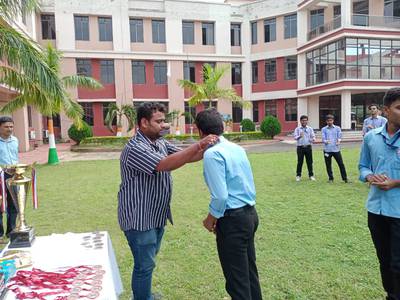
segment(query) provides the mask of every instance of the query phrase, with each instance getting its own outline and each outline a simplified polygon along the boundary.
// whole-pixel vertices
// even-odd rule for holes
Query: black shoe
[[[344,181],[344,183],[349,183],[351,182],[347,179],[346,179],[342,181]]]

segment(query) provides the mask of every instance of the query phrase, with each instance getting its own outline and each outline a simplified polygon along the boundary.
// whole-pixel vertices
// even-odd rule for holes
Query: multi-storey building
[[[201,110],[202,106],[190,108],[186,100],[191,96],[178,86],[178,80],[183,78],[198,82],[202,81],[202,68],[205,63],[220,66],[229,66],[227,74],[222,80],[221,86],[234,88],[244,99],[252,102],[252,108],[245,110],[222,100],[215,104],[221,113],[232,115],[235,131],[243,117],[259,122],[267,115],[273,115],[279,118],[284,132],[294,130],[300,115],[307,114],[313,127],[317,129],[323,127],[325,114],[331,113],[336,116],[336,122],[346,129],[359,129],[367,111],[367,106],[373,102],[381,103],[384,91],[400,84],[400,0],[326,0],[238,1],[146,0],[50,1],[46,0],[36,18],[36,40],[43,45],[51,43],[64,53],[62,68],[64,74],[86,74],[98,79],[104,87],[100,90],[73,89],[71,93],[84,108],[86,121],[93,126],[95,135],[110,135],[104,121],[108,103],[113,102],[136,105],[145,101],[157,101],[165,103],[170,110],[191,111]],[[61,115],[55,122],[59,137],[66,138],[70,121]],[[189,120],[181,117],[181,132],[188,131]]]

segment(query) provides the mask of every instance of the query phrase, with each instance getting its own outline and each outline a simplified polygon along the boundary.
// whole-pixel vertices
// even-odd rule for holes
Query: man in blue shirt
[[[342,137],[341,127],[334,125],[334,116],[329,114],[326,117],[327,126],[322,128],[322,140],[324,147],[324,156],[326,168],[330,183],[333,183],[334,178],[332,168],[332,157],[334,157],[339,167],[342,179],[346,183],[348,183],[347,173],[345,168],[340,150],[340,145]]]
[[[306,157],[306,161],[308,170],[308,173],[310,180],[315,181],[313,170],[312,144],[315,140],[315,136],[313,128],[307,126],[308,122],[308,116],[302,115],[300,119],[301,126],[297,127],[294,132],[294,138],[297,143],[297,157],[298,159],[297,164],[296,177],[296,181],[300,181],[301,179],[302,168],[304,159],[304,155]]]
[[[387,91],[384,97],[384,110],[388,117],[388,121],[385,126],[374,129],[367,134],[364,139],[361,151],[359,163],[360,180],[370,184],[370,189],[366,206],[368,211],[368,225],[380,265],[381,278],[383,286],[387,294],[387,299],[400,299],[400,187],[400,88],[394,88]]]
[[[216,234],[217,247],[220,261],[226,281],[226,290],[233,300],[261,300],[262,296],[258,276],[254,240],[254,236],[258,226],[258,217],[255,208],[255,198],[256,194],[251,167],[244,149],[237,145],[228,141],[222,136],[223,130],[223,120],[215,108],[200,112],[196,118],[196,125],[199,130],[200,136],[204,137],[210,134],[219,135],[219,142],[204,152],[204,177],[211,195],[208,216],[204,219],[203,224],[206,229]]]
[[[373,129],[381,127],[385,125],[387,121],[387,119],[386,118],[379,115],[379,109],[377,104],[372,104],[368,106],[368,108],[371,112],[371,116],[365,119],[363,123],[363,135],[364,135]]]
[[[13,134],[14,125],[13,120],[11,117],[4,116],[0,118],[0,165],[13,165],[18,163],[18,140]],[[11,231],[15,228],[16,224],[17,211],[11,197],[10,193],[7,188],[7,223],[6,236],[8,237]],[[2,217],[2,213],[0,211],[0,241],[3,241],[4,230]],[[11,175],[5,173],[5,180],[11,178]]]

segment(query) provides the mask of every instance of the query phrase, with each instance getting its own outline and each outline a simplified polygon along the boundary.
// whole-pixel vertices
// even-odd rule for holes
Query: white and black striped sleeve
[[[129,151],[126,162],[128,167],[135,169],[140,172],[145,173],[149,175],[154,175],[156,172],[156,167],[164,157],[160,152],[156,152],[149,147],[142,145],[136,144],[136,146],[129,149]]]
[[[168,155],[170,155],[177,152],[181,151],[181,148],[177,147],[174,145],[165,140],[165,144],[168,152]]]

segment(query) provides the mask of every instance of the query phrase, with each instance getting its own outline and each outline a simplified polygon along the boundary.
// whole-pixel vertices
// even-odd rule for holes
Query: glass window
[[[130,19],[130,36],[131,42],[142,42],[144,41],[143,36],[143,20],[141,19]]]
[[[115,82],[114,75],[114,61],[112,60],[100,60],[100,66],[101,78],[101,82],[104,84],[110,84]]]
[[[184,71],[184,79],[186,80],[190,80],[191,82],[195,82],[195,63],[193,62],[185,62],[183,63]]]
[[[194,22],[192,21],[183,21],[182,24],[182,30],[183,44],[194,44]]]
[[[243,117],[243,110],[241,105],[237,103],[232,103],[232,119],[233,123],[240,123],[242,121]]]
[[[74,16],[75,36],[75,40],[83,40],[88,41],[89,39],[89,17],[87,16]]]
[[[79,104],[82,106],[84,114],[83,115],[83,119],[88,125],[93,126],[94,122],[93,111],[93,104],[89,102],[84,102]]]
[[[231,64],[232,78],[232,84],[241,84],[241,63],[233,63]]]
[[[284,38],[287,39],[293,38],[297,37],[297,14],[292,14],[294,15],[289,15],[284,17]]]
[[[253,21],[255,22],[251,22],[251,40],[252,44],[257,44],[257,21]]]
[[[41,21],[42,35],[42,39],[47,40],[52,40],[56,39],[55,23],[55,19],[54,15],[41,15]]]
[[[297,57],[286,57],[285,60],[285,80],[292,80],[297,79]]]
[[[400,0],[385,0],[384,3],[384,16],[389,16],[400,17]]]
[[[154,82],[157,84],[167,84],[167,62],[165,61],[154,61]]]
[[[102,41],[111,41],[113,40],[112,27],[112,18],[110,17],[100,17],[98,18],[99,34],[99,40]]]
[[[91,60],[89,59],[76,59],[77,74],[79,75],[91,77],[92,75]]]
[[[276,40],[276,19],[274,18],[270,19],[268,19],[264,21],[264,42],[271,42]]]
[[[145,61],[132,61],[132,80],[134,84],[145,84],[146,82]]]
[[[276,61],[275,59],[265,60],[265,81],[268,82],[276,81]]]
[[[258,63],[257,61],[253,61],[252,64],[252,83],[254,84],[258,82]]]
[[[324,24],[324,9],[316,9],[318,10],[314,10],[310,11],[310,30],[317,29],[315,28],[319,27]]]
[[[258,108],[259,102],[255,101],[253,102],[252,102],[253,118],[253,122],[258,122],[259,120],[259,106]]]
[[[214,23],[209,23],[203,22],[202,25],[202,44],[205,45],[214,45]]]
[[[277,116],[276,101],[277,100],[266,100],[265,103],[265,117],[268,116],[272,116],[276,117]]]
[[[235,23],[231,24],[231,46],[240,46],[241,44],[241,24],[240,24]]]
[[[362,0],[364,1],[353,2],[353,25],[360,26],[368,26],[369,2],[369,0]]]
[[[163,20],[152,20],[152,42],[155,43],[165,43],[165,21]]]
[[[297,121],[297,99],[286,99],[285,102],[285,121]]]

